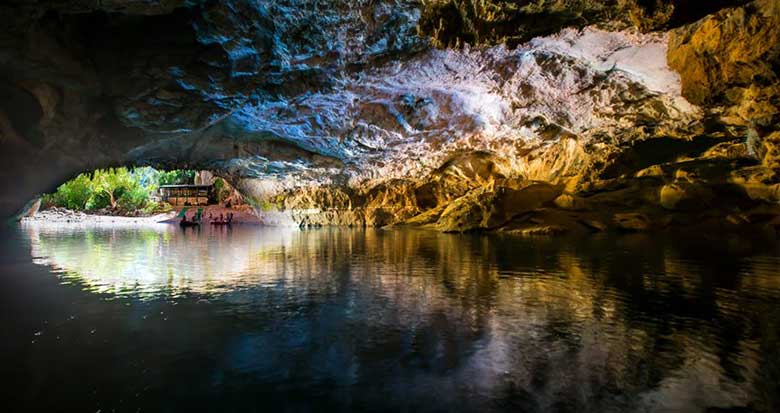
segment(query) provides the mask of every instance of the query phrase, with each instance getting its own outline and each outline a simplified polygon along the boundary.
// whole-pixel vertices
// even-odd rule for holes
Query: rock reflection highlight
[[[744,408],[760,411],[777,410],[780,357],[778,351],[780,272],[778,248],[735,241],[734,246],[636,236],[577,239],[537,239],[458,235],[402,230],[333,230],[299,231],[238,227],[231,230],[182,231],[176,227],[72,229],[24,227],[36,262],[57,269],[68,288],[84,291],[75,305],[101,325],[111,315],[112,349],[102,351],[132,354],[138,350],[133,342],[125,342],[128,328],[143,336],[148,345],[136,357],[155,357],[158,369],[188,384],[182,394],[167,400],[163,378],[144,380],[150,390],[137,402],[139,407],[178,405],[250,410],[282,406],[294,410],[368,408],[381,405],[391,410],[444,411],[701,411],[711,408]],[[131,308],[146,300],[164,308],[165,318],[139,319],[123,307],[108,307],[106,298],[122,298]],[[181,358],[194,362],[182,374]],[[132,370],[122,380],[141,380]],[[226,401],[217,395],[226,392],[236,396]],[[56,342],[38,348],[52,350]]]

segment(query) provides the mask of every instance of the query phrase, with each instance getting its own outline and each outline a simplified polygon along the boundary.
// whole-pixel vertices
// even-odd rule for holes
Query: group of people
[[[181,220],[179,223],[180,226],[185,227],[189,227],[196,226],[200,225],[201,221],[200,212],[193,213],[191,220],[187,215],[185,210],[181,212]]]
[[[201,218],[202,209],[199,209],[199,211],[193,214],[191,218],[188,218],[186,214],[186,210],[182,212],[182,218],[179,224],[183,227],[194,226],[199,226],[202,222],[202,216]],[[228,225],[233,221],[234,215],[232,212],[226,214],[220,213],[218,217],[211,213],[209,213],[208,218],[208,222],[215,225]]]
[[[230,224],[232,221],[234,216],[235,215],[231,212],[226,215],[222,213],[220,213],[218,217],[213,215],[214,214],[210,213],[209,214],[208,218],[211,223],[216,224]]]

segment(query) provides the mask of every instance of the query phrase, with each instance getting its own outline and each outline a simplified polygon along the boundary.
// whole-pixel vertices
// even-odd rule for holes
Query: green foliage
[[[144,214],[169,211],[172,207],[166,203],[161,204],[154,201],[151,196],[156,192],[160,185],[191,183],[197,172],[188,170],[164,171],[158,171],[149,167],[138,168],[130,170],[124,167],[95,170],[91,173],[84,173],[58,187],[57,191],[43,196],[43,204],[48,207],[55,206],[75,210],[97,210],[107,208],[117,209],[127,211],[139,211]]]
[[[231,195],[232,191],[231,187],[221,178],[216,178],[214,181],[214,190],[217,203],[221,203]]]
[[[166,185],[175,185],[190,184],[194,183],[196,171],[192,170],[175,170],[171,171],[163,171],[159,172],[159,176],[157,180],[159,186]]]
[[[259,200],[256,205],[263,211],[266,212],[277,210],[281,210],[282,208],[281,204],[279,203],[268,200]]]
[[[63,184],[58,188],[56,193],[50,199],[53,204],[70,209],[79,210],[84,209],[94,193],[89,175],[85,174],[80,174],[75,178]]]
[[[118,199],[126,192],[134,190],[140,187],[140,183],[130,172],[126,167],[118,168],[101,169],[93,171],[92,184],[95,191],[107,194],[109,198],[109,203],[112,208],[116,208]]]
[[[172,205],[166,202],[151,202],[141,210],[143,214],[148,215],[159,213],[164,213],[172,211],[173,209]]]
[[[134,210],[143,209],[150,201],[150,192],[148,188],[139,185],[135,185],[125,190],[117,201],[118,205],[123,209],[128,210]]]
[[[159,186],[159,182],[160,176],[166,171],[159,171],[151,167],[140,167],[132,169],[132,174],[139,184],[146,187],[151,187],[155,188]]]
[[[41,197],[41,208],[43,209],[50,208],[54,206],[58,206],[59,202],[55,193],[50,193],[52,194],[43,194]]]
[[[105,192],[95,191],[87,202],[84,209],[89,210],[97,210],[107,208],[111,206],[109,195]]]

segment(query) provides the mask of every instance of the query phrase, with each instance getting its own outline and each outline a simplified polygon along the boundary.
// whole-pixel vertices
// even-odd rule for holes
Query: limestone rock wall
[[[664,0],[652,1],[630,0],[557,0],[549,1],[527,0],[425,0],[420,25],[421,32],[433,38],[435,43],[442,46],[456,46],[466,43],[475,44],[492,44],[505,43],[516,45],[536,37],[552,34],[566,27],[584,27],[595,24],[614,29],[636,28],[643,31],[660,30],[693,22],[724,7],[737,6],[748,2],[744,0],[713,0],[704,2],[692,0]]]
[[[394,0],[366,1],[119,0],[101,1],[9,1],[0,6],[0,17],[10,25],[0,35],[0,137],[5,150],[0,153],[0,214],[9,215],[33,196],[84,170],[123,163],[210,170],[230,180],[263,214],[302,225],[419,225],[446,231],[495,230],[533,234],[575,231],[668,229],[704,225],[727,228],[773,228],[777,225],[778,179],[778,3],[772,0],[695,2],[680,0],[548,1]]]

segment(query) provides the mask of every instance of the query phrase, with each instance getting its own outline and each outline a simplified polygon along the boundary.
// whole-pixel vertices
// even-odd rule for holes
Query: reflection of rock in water
[[[36,258],[65,272],[87,290],[134,297],[177,296],[181,307],[165,310],[199,320],[197,329],[225,355],[216,362],[223,375],[284,382],[296,388],[308,379],[356,389],[349,396],[367,405],[417,406],[433,404],[451,408],[567,410],[586,405],[592,411],[696,410],[708,406],[776,406],[776,397],[766,383],[767,377],[776,377],[776,311],[772,306],[780,293],[777,258],[738,258],[745,252],[724,247],[724,254],[713,254],[710,246],[686,242],[665,242],[640,236],[572,241],[447,235],[421,231],[273,231],[237,228],[230,232],[185,232],[162,229],[112,229],[74,230],[27,227]],[[206,293],[220,317],[191,316],[193,301]],[[188,325],[170,324],[171,334],[187,334]],[[284,381],[291,376],[302,380],[294,384]]]

